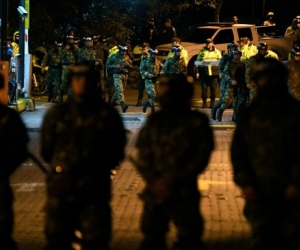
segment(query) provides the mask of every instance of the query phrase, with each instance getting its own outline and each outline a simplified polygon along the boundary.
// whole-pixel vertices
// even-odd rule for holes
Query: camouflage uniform
[[[206,106],[207,98],[207,89],[209,86],[210,90],[210,101],[211,99],[210,107],[213,107],[214,105],[216,94],[216,90],[215,90],[218,84],[219,78],[219,70],[218,66],[198,66],[200,67],[196,67],[196,72],[200,74],[201,96],[201,97],[203,101],[203,108],[207,107]],[[204,48],[200,50],[198,55],[197,57],[197,61],[201,61],[210,62],[218,61],[222,58],[220,51],[214,47],[211,51],[204,47]]]
[[[111,102],[111,99],[113,95],[114,89],[114,85],[112,69],[108,70],[107,67],[107,60],[106,63],[105,72],[107,81],[108,95],[108,102]],[[115,46],[110,49],[109,48],[109,53],[107,59],[108,60],[111,56],[115,54],[119,51],[117,46]]]
[[[74,249],[70,246],[74,240],[74,230],[79,230],[82,234],[82,249],[109,249],[108,245],[111,237],[111,209],[109,204],[111,197],[111,181],[110,172],[124,157],[124,150],[126,137],[122,121],[116,110],[108,104],[99,99],[96,94],[84,102],[76,103],[73,99],[69,102],[51,108],[47,113],[43,123],[41,135],[41,154],[46,162],[50,163],[51,171],[46,181],[47,185],[46,217],[45,226],[47,243],[46,250]]]
[[[17,246],[12,238],[14,221],[13,210],[13,194],[9,183],[9,179],[11,175],[17,168],[27,157],[27,144],[29,140],[25,127],[17,112],[12,109],[0,104],[0,138],[1,142],[0,149],[0,198],[0,249],[11,250],[16,250]]]
[[[145,76],[141,75],[140,75],[138,83],[138,100],[136,106],[141,106],[142,104],[143,94],[145,87]],[[140,65],[141,65],[143,61],[147,59],[149,57],[149,53],[147,52],[142,52],[142,54],[140,58]],[[150,97],[149,95],[148,97]]]
[[[72,93],[71,89],[68,88],[67,83],[68,78],[67,78],[70,67],[71,66],[77,62],[79,50],[74,48],[73,47],[74,46],[70,45],[71,47],[70,49],[65,49],[67,48],[62,49],[58,54],[57,59],[57,63],[61,63],[62,65],[62,74],[60,90],[60,99],[61,103],[63,99],[63,94],[67,93],[68,95],[68,99],[71,97]]]
[[[184,61],[186,66],[188,65],[188,53],[186,49],[184,49],[184,47],[180,45],[179,45],[181,52],[180,59],[181,57]],[[168,56],[167,54],[167,59],[170,58],[172,58],[174,56],[174,52],[171,51],[173,50],[169,51]]]
[[[168,76],[171,75],[182,74],[186,74],[187,72],[187,68],[185,64],[185,62],[183,58],[178,58],[174,56],[171,58],[167,59],[163,66],[162,70],[164,75]]]
[[[149,57],[147,58],[141,62],[140,68],[139,68],[141,76],[144,77],[145,81],[145,88],[149,96],[149,98],[147,102],[147,106],[149,102],[149,104],[153,111],[156,94],[155,88],[156,80],[159,74],[161,65],[160,61],[158,59],[151,57]],[[150,78],[149,75],[153,75]]]
[[[93,48],[95,50],[96,54],[96,58],[98,59],[99,63],[98,67],[97,65],[96,67],[99,72],[100,76],[100,84],[102,91],[102,99],[104,100],[106,99],[106,95],[105,93],[107,88],[105,78],[105,73],[104,75],[105,70],[104,63],[104,51],[103,44],[99,42],[95,43],[97,44],[94,43]]]
[[[222,102],[223,101],[221,101],[225,93],[227,86],[226,81],[224,75],[224,69],[227,62],[232,60],[233,58],[232,54],[230,53],[223,55],[220,60],[219,65],[219,73],[221,78],[220,83],[220,96],[219,100],[216,104],[215,107],[219,108]]]
[[[48,101],[54,100],[52,101],[56,102],[56,98],[58,91],[59,85],[61,80],[62,68],[61,63],[57,61],[59,50],[58,48],[53,48],[48,51],[48,52],[43,58],[41,66],[44,68],[48,65],[48,69],[46,79],[46,84],[48,88],[49,94]]]
[[[227,88],[224,96],[222,99],[222,103],[219,109],[224,111],[224,110],[228,108],[231,104],[233,101],[233,111],[234,109],[232,120],[235,121],[239,110],[240,106],[246,102],[247,87],[245,81],[245,64],[241,61],[236,61],[232,60],[226,64],[224,71],[225,79],[227,83]],[[232,85],[232,80],[236,80],[237,81],[237,85]]]
[[[256,72],[256,67],[257,63],[265,58],[262,54],[258,53],[256,55],[252,56],[246,64],[246,69],[245,78],[248,89],[250,86],[249,97],[249,102],[251,102],[256,95],[256,84],[252,79],[254,75]]]
[[[107,70],[112,70],[114,86],[115,88],[115,92],[110,101],[112,104],[117,100],[119,100],[120,104],[122,107],[123,112],[126,112],[126,109],[129,107],[125,105],[124,91],[126,87],[129,67],[132,67],[132,63],[128,56],[124,55],[122,55],[120,51],[108,58],[107,63]],[[120,69],[115,68],[118,65],[120,65]]]
[[[292,59],[286,62],[286,66],[288,71],[288,82],[289,90],[292,95],[295,99],[300,100],[300,61],[296,61]]]
[[[265,91],[264,95],[260,95],[258,90],[257,96],[249,106],[239,116],[233,138],[231,150],[231,156],[234,173],[234,181],[244,192],[246,199],[244,213],[252,229],[253,244],[250,249],[286,249],[293,250],[300,249],[300,203],[299,199],[294,201],[288,200],[286,193],[288,187],[292,185],[299,189],[300,187],[300,160],[299,156],[300,146],[300,135],[299,131],[300,123],[299,117],[300,109],[299,103],[288,94],[286,84],[283,80],[281,89],[274,91],[274,85],[269,86]],[[249,190],[251,190],[252,196],[249,195]]]
[[[190,250],[203,249],[201,238],[203,231],[203,220],[199,209],[200,195],[197,185],[197,176],[206,168],[212,150],[214,146],[212,131],[209,125],[207,116],[197,111],[190,109],[190,104],[184,103],[182,95],[189,83],[180,79],[182,85],[175,92],[174,96],[168,93],[161,97],[161,110],[150,115],[146,123],[141,129],[137,139],[136,146],[138,151],[137,158],[132,160],[146,182],[146,186],[140,197],[144,201],[143,211],[141,219],[141,229],[144,235],[144,238],[140,246],[139,250],[151,250],[156,249],[163,250],[167,249],[165,237],[169,229],[169,221],[173,220],[178,230],[178,240],[174,249]],[[169,91],[171,94],[173,90],[172,84],[178,84],[175,82],[170,83]]]

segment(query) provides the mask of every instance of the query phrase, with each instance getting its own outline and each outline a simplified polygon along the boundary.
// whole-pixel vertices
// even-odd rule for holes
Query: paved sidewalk
[[[226,110],[224,114],[224,122],[220,123],[211,120],[214,131],[216,146],[207,169],[199,178],[199,187],[202,192],[202,198],[200,207],[205,220],[205,230],[204,239],[210,249],[246,250],[249,236],[249,228],[242,214],[242,209],[244,202],[239,190],[232,181],[232,172],[229,157],[229,150],[234,124],[230,121],[233,110]],[[142,208],[142,204],[138,197],[145,184],[128,159],[129,155],[135,153],[134,143],[139,129],[147,119],[147,114],[143,114],[140,107],[129,106],[128,113],[122,115],[125,127],[128,131],[128,143],[126,149],[126,158],[120,167],[113,181],[113,198],[111,203],[113,211],[113,238],[111,244],[113,250],[136,250],[142,237],[139,230],[139,220]],[[16,217],[16,222],[14,236],[18,243],[20,250],[41,250],[45,242],[43,230],[43,222],[44,216],[43,207],[45,200],[45,176],[35,165],[32,161],[28,160],[12,175],[11,182],[15,195],[15,202],[14,206]],[[31,139],[29,148],[39,159],[39,131],[43,116],[46,111],[52,104],[37,104],[36,111],[26,111],[20,115],[27,126]],[[176,232],[175,228],[171,225],[171,230],[168,236],[169,246],[175,238]],[[203,109],[205,113],[209,114],[210,109]]]

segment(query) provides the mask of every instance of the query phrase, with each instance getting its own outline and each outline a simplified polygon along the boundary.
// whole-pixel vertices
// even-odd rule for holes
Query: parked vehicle
[[[200,26],[196,28],[183,40],[181,44],[188,52],[188,74],[194,76],[194,63],[196,60],[199,52],[205,45],[206,38],[212,38],[216,47],[220,50],[222,54],[227,54],[227,47],[228,43],[237,42],[242,37],[247,37],[256,45],[262,42],[266,42],[271,50],[277,53],[281,61],[282,60],[287,60],[290,51],[293,45],[293,39],[282,36],[278,36],[276,30],[276,26],[271,27],[269,26],[257,26],[250,24],[217,23],[211,22],[203,26]],[[158,59],[163,62],[164,62],[171,48],[171,43],[157,46],[158,52]]]

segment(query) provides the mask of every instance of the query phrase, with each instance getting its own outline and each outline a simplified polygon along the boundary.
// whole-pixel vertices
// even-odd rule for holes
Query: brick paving
[[[216,146],[206,170],[199,178],[199,188],[202,193],[200,208],[205,220],[205,232],[203,237],[209,249],[222,249],[239,250],[246,249],[250,232],[249,228],[242,214],[242,210],[244,202],[239,189],[233,184],[229,153],[230,144],[233,131],[231,119],[232,110],[226,110],[224,114],[224,121],[220,123],[211,121],[212,126],[216,126],[214,131]],[[145,183],[128,160],[128,156],[135,153],[134,143],[139,130],[148,116],[138,111],[142,109],[131,106],[128,113],[122,115],[125,126],[128,132],[128,141],[126,149],[126,157],[113,180],[113,198],[111,204],[113,212],[113,238],[111,244],[112,250],[136,250],[142,237],[139,229],[139,220],[142,209],[142,202],[137,198]],[[15,213],[15,226],[14,235],[20,250],[29,250],[42,249],[45,242],[43,227],[45,195],[45,176],[31,160],[27,160],[11,177],[11,182],[15,195],[14,209]],[[42,118],[44,113],[51,104],[37,104],[37,110],[33,112],[27,111],[21,114],[29,132],[30,140],[29,148],[40,160],[39,151],[39,131]],[[176,236],[176,230],[171,223],[167,244],[171,245]],[[209,114],[210,108],[202,111]]]

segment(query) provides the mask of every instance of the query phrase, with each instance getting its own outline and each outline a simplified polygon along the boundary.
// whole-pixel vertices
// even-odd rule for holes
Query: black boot
[[[142,99],[138,99],[138,100],[135,106],[137,107],[142,106]]]
[[[211,100],[210,104],[210,108],[213,108],[214,106],[215,100]]]
[[[59,96],[59,101],[58,99],[59,103],[63,103],[63,93],[60,93]]]
[[[148,101],[144,102],[142,106],[143,106],[142,109],[143,113],[147,113],[146,112],[148,105]]]
[[[122,102],[120,103],[122,110],[122,112],[125,113],[128,108],[127,104],[126,106],[124,102]]]
[[[219,122],[220,122],[222,121],[222,117],[224,110],[220,109],[219,108],[216,114],[216,118],[218,121]]]
[[[217,106],[213,106],[211,110],[211,118],[212,120],[216,120],[216,115],[218,108]]]
[[[52,100],[52,95],[49,91],[49,93],[48,97],[47,102],[51,102]]]
[[[203,109],[207,108],[207,103],[206,99],[203,99],[202,109],[203,107]]]
[[[52,101],[52,103],[59,103],[59,101],[55,98],[53,98]]]

